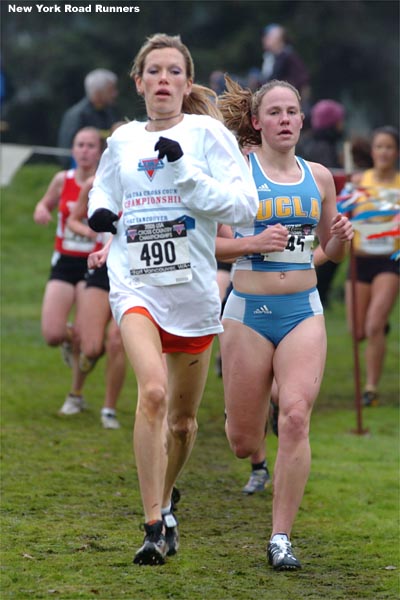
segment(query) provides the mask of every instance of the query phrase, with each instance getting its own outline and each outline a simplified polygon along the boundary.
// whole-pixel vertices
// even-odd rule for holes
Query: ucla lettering
[[[318,221],[320,217],[320,212],[318,200],[314,198],[303,199],[299,196],[276,196],[278,197],[259,200],[259,207],[257,215],[257,220],[263,221],[273,219],[271,218],[281,219],[293,217],[297,218],[311,218]]]

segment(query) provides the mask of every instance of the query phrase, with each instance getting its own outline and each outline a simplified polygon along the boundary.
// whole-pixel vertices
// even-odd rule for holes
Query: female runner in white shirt
[[[148,118],[146,122],[132,122],[119,128],[108,141],[108,147],[101,160],[89,201],[89,224],[95,231],[111,231],[114,235],[107,262],[110,281],[110,301],[113,313],[120,326],[124,345],[138,382],[138,399],[134,430],[134,449],[145,516],[145,538],[133,561],[139,564],[161,564],[178,549],[178,529],[171,502],[173,487],[192,450],[197,430],[196,416],[206,381],[213,337],[222,331],[219,317],[220,303],[216,277],[215,240],[218,223],[245,224],[253,220],[257,211],[258,201],[255,185],[233,135],[216,119],[205,114],[216,114],[211,91],[193,84],[194,70],[190,53],[179,37],[156,34],[147,40],[137,55],[131,72],[137,91],[144,99]],[[163,436],[164,418],[168,423],[166,440]],[[163,363],[163,351],[166,355],[167,370]]]

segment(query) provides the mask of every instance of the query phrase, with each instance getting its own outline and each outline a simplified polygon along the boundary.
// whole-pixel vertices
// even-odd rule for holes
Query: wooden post
[[[355,392],[355,404],[357,427],[351,431],[359,435],[368,433],[368,430],[364,430],[362,424],[362,411],[361,388],[360,370],[359,351],[359,347],[357,337],[357,321],[356,286],[357,276],[356,259],[354,251],[353,240],[350,246],[350,271],[351,293],[351,313],[352,325],[351,329],[353,353],[353,365]],[[346,178],[346,181],[350,181],[351,175],[353,171],[353,160],[351,150],[351,145],[350,141],[345,141],[343,149],[344,166]]]
[[[351,432],[360,435],[368,434],[368,429],[363,429],[362,422],[362,409],[361,386],[360,369],[359,352],[359,348],[357,336],[357,319],[356,290],[357,273],[356,260],[353,244],[351,240],[350,251],[350,260],[351,304],[351,308],[352,328],[351,328],[353,352],[353,363],[355,398],[356,421],[357,423],[356,429]]]

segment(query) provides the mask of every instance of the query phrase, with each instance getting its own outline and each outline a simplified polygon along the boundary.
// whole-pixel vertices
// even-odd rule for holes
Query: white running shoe
[[[63,405],[59,411],[58,415],[64,415],[68,416],[72,415],[77,414],[83,411],[86,407],[83,397],[79,395],[75,395],[71,393],[66,396],[66,398]]]
[[[273,539],[276,541],[270,541],[267,548],[267,555],[269,564],[276,570],[282,571],[285,570],[297,570],[302,568],[300,563],[293,553],[291,543],[286,534],[276,534]]]
[[[119,423],[116,415],[115,412],[109,410],[103,409],[102,408],[101,415],[101,422],[104,428],[107,429],[113,429],[115,430],[120,428],[120,423]]]

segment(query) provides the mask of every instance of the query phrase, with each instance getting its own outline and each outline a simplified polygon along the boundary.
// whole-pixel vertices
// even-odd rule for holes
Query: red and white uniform
[[[103,245],[101,233],[95,240],[75,233],[67,227],[66,223],[71,211],[73,205],[78,199],[81,189],[75,179],[75,170],[72,169],[66,172],[63,189],[62,190],[58,207],[58,217],[55,241],[55,250],[59,253],[64,255],[80,257],[87,257],[90,253],[101,249]]]

